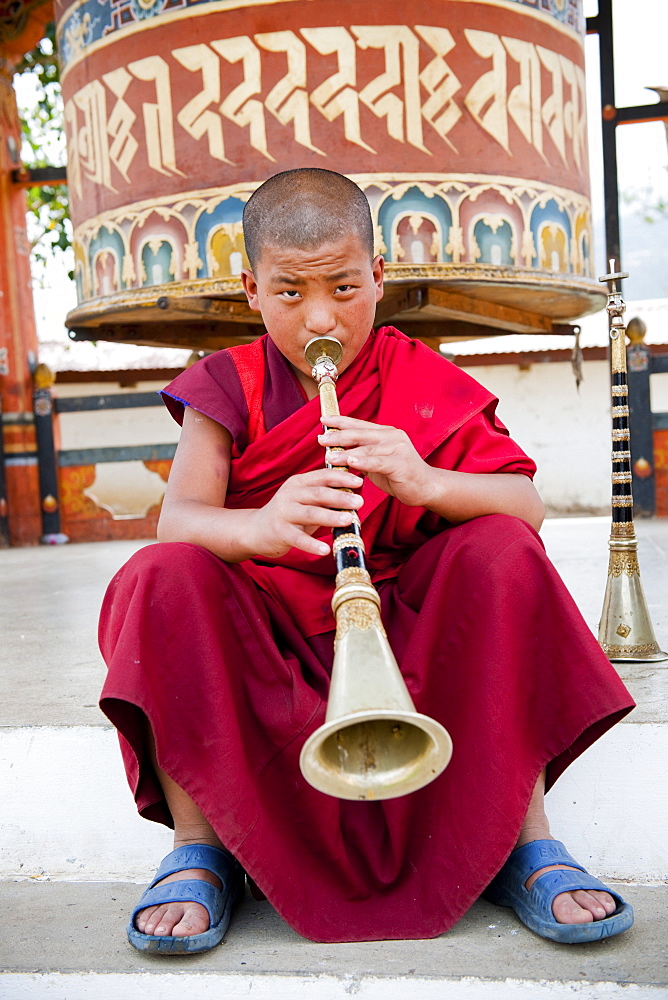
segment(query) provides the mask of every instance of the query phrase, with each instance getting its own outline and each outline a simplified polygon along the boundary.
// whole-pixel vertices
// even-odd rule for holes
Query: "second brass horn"
[[[366,569],[359,517],[354,513],[352,525],[333,529],[337,574],[332,606],[336,620],[335,654],[325,723],[309,737],[301,751],[300,766],[306,781],[322,792],[342,799],[361,800],[393,798],[417,790],[436,778],[448,764],[453,750],[450,736],[440,723],[416,711],[384,631],[379,612],[380,598]],[[309,341],[304,353],[319,386],[322,418],[339,413],[335,384],[343,351],[339,341],[327,336]]]

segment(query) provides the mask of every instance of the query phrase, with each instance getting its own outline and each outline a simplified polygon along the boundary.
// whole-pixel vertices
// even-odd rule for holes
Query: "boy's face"
[[[304,357],[304,347],[314,336],[335,336],[343,345],[343,357],[338,369],[340,373],[350,365],[367,339],[373,323],[376,304],[383,296],[384,260],[379,255],[371,261],[359,238],[353,233],[341,239],[309,251],[291,247],[283,248],[272,246],[265,247],[254,271],[242,270],[242,282],[251,308],[261,312],[267,331],[276,345],[297,371],[311,380],[311,369]]]

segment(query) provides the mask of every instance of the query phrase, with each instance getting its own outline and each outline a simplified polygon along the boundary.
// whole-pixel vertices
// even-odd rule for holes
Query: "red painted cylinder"
[[[408,6],[398,0],[370,0],[362,6],[341,0],[76,0],[60,4],[59,30],[79,304],[69,323],[81,326],[113,311],[118,320],[159,296],[239,296],[238,271],[246,264],[241,225],[242,206],[259,183],[277,171],[302,166],[326,167],[348,174],[365,190],[374,216],[378,250],[386,256],[389,284],[433,285],[556,319],[573,318],[601,305],[602,290],[592,279],[591,220],[587,158],[582,0],[420,0]]]

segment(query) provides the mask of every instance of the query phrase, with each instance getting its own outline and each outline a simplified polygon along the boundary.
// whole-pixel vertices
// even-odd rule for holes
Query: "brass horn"
[[[352,525],[333,529],[337,574],[332,606],[336,620],[335,653],[325,723],[310,736],[301,750],[300,767],[305,779],[319,791],[342,799],[365,800],[399,797],[422,787],[438,776],[450,761],[453,741],[440,723],[416,711],[388,641],[379,615],[380,599],[365,565],[360,520],[355,512]],[[339,413],[335,384],[343,351],[340,342],[332,337],[313,338],[305,347],[305,355],[319,388],[322,418]]]
[[[616,284],[617,279],[627,278],[629,274],[615,271],[615,259],[609,261],[610,273],[598,279],[609,284],[607,308],[611,342],[612,404],[612,517],[608,574],[598,637],[602,649],[613,662],[650,662],[668,659],[668,655],[661,650],[656,640],[641,581],[637,552],[637,540],[634,527],[628,395],[624,313],[626,305]]]

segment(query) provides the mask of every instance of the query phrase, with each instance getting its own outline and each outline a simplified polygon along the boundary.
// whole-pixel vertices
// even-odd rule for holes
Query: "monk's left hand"
[[[340,452],[332,451],[327,458],[334,466],[347,465],[353,472],[366,474],[373,483],[385,492],[410,506],[427,506],[433,490],[433,471],[419,455],[406,432],[395,427],[377,424],[346,416],[340,415],[326,418],[326,425],[330,430],[318,436],[319,443],[327,447],[345,449]]]

